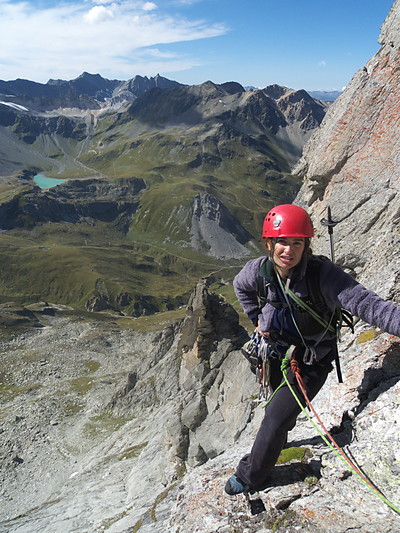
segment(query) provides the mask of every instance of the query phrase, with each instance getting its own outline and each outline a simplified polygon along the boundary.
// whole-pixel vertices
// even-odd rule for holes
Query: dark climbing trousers
[[[288,433],[295,426],[297,418],[301,411],[299,406],[288,386],[284,385],[276,393],[266,408],[264,417],[250,453],[245,455],[241,460],[236,471],[236,476],[253,490],[262,490],[267,486],[269,474],[274,466],[286,441]],[[331,358],[328,356],[321,361],[308,366],[299,360],[300,371],[309,399],[312,400],[323,386],[329,373],[332,369]],[[271,360],[271,385],[273,390],[277,389],[283,378],[280,368],[281,362],[277,360]],[[289,367],[287,376],[289,381],[304,406],[305,401],[295,377]]]

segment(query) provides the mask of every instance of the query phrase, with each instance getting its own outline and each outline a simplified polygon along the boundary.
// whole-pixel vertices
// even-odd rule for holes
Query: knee
[[[286,433],[294,428],[296,424],[297,418],[299,414],[300,410],[296,410],[296,412],[289,413],[283,414],[280,416],[270,414],[266,412],[263,420],[261,426],[261,428],[269,433],[273,434],[277,434]]]

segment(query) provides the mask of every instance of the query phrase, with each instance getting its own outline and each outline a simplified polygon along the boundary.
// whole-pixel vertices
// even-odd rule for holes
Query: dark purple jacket
[[[396,336],[400,336],[400,307],[389,301],[385,301],[375,293],[367,289],[355,280],[341,268],[328,260],[322,262],[320,270],[320,292],[331,311],[338,307],[343,308],[368,323]],[[236,295],[245,313],[253,318],[259,308],[258,295],[258,277],[261,263],[266,257],[260,257],[249,261],[236,276],[233,283]],[[310,256],[304,256],[301,262],[294,270],[290,285],[291,290],[301,297],[308,297],[306,277],[307,264]],[[270,329],[275,308],[267,303],[258,315],[260,330],[267,333]],[[268,288],[268,298],[272,301],[276,300],[276,290],[271,284]]]

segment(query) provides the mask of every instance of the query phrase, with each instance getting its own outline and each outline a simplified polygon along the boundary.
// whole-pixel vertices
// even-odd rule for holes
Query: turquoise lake
[[[40,188],[44,189],[48,189],[63,183],[67,181],[66,179],[59,179],[49,178],[42,174],[38,174],[33,177],[34,181]]]

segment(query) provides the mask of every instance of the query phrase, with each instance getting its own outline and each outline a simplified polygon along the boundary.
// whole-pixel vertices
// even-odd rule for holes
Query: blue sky
[[[74,79],[85,71],[111,79],[125,80],[138,75],[153,76],[157,73],[186,84],[198,84],[208,80],[218,83],[235,80],[245,86],[263,87],[275,83],[295,89],[318,90],[341,90],[355,73],[379,50],[378,40],[381,26],[393,4],[393,0],[166,0],[65,1],[43,0],[0,0],[0,80],[23,78],[44,83],[51,79]]]

